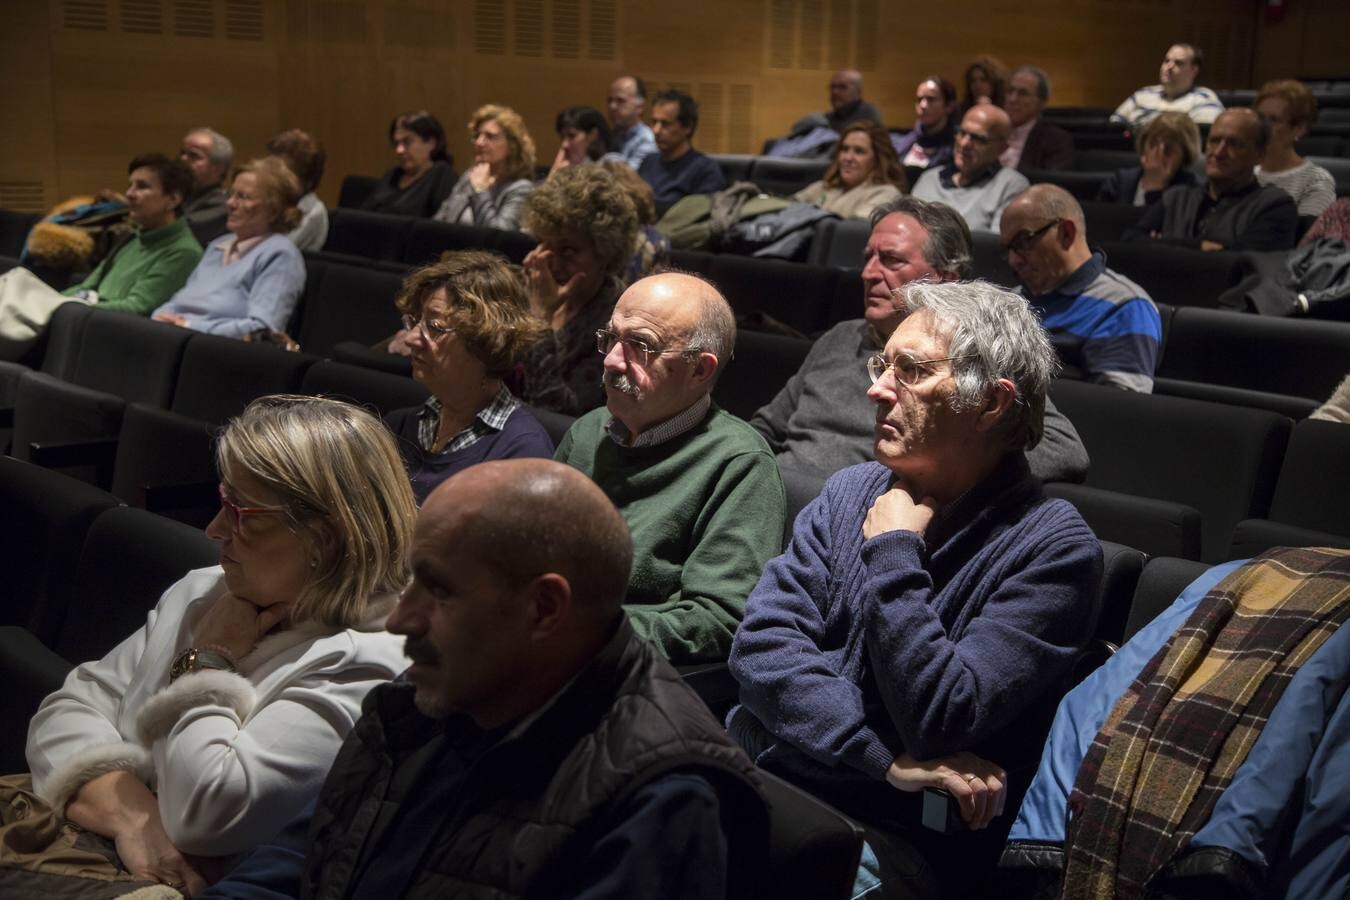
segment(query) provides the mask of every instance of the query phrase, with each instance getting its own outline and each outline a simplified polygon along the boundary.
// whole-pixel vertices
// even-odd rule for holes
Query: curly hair
[[[827,187],[836,188],[844,187],[839,172],[839,157],[842,151],[844,139],[851,133],[858,132],[866,135],[871,145],[873,156],[873,167],[867,181],[875,184],[890,183],[903,193],[908,192],[907,177],[891,142],[889,132],[879,124],[867,119],[858,119],[846,126],[841,134],[832,160],[822,179]]]
[[[964,105],[970,106],[978,102],[971,92],[971,76],[976,69],[982,70],[990,82],[991,90],[990,100],[995,106],[1004,107],[1006,99],[1006,90],[1009,76],[1007,67],[998,58],[988,55],[977,55],[964,72],[965,90]]]
[[[275,155],[251,160],[236,171],[235,176],[247,173],[254,175],[260,199],[270,212],[270,227],[273,232],[286,233],[298,227],[301,217],[297,204],[301,198],[300,181],[285,162]]]
[[[421,318],[423,307],[435,292],[444,289],[448,308],[446,323],[474,357],[483,363],[489,376],[500,377],[510,372],[544,334],[545,326],[530,310],[524,282],[519,270],[495,252],[475,251],[447,251],[439,261],[416,270],[405,280],[396,301],[399,310],[416,318]]]
[[[632,166],[619,160],[609,159],[599,163],[600,167],[609,172],[627,192],[635,207],[639,226],[654,224],[657,219],[654,194],[650,185],[640,177]]]
[[[632,200],[622,184],[601,166],[570,166],[558,171],[546,182],[535,189],[526,201],[524,220],[525,229],[543,243],[557,240],[566,235],[575,235],[590,240],[607,274],[616,275],[623,270],[630,256],[638,226],[638,215]]]
[[[505,178],[510,181],[532,178],[536,160],[536,148],[521,116],[511,108],[495,104],[488,104],[480,107],[473,113],[468,124],[469,139],[473,141],[484,123],[494,121],[501,127],[508,144]]]

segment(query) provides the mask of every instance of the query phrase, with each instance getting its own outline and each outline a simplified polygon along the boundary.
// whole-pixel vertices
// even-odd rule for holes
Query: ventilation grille
[[[225,33],[228,40],[261,42],[264,38],[264,11],[263,0],[227,0],[225,12]]]
[[[686,82],[665,82],[651,87],[655,90],[673,89],[688,93],[697,101],[699,108],[699,121],[694,140],[695,145],[704,152],[741,153],[754,153],[757,148],[753,137],[754,115],[754,85],[742,83],[725,84],[709,82],[694,84]]]
[[[1180,40],[1202,48],[1204,52],[1204,78],[1206,84],[1245,85],[1250,81],[1249,62],[1251,55],[1253,37],[1249,20],[1238,17],[1231,19],[1220,19],[1216,17],[1208,20],[1195,20],[1183,32]]]
[[[368,31],[366,6],[359,2],[324,2],[317,5],[318,39],[323,42],[342,43],[364,43],[367,39]]]
[[[122,0],[121,9],[120,27],[123,32],[135,34],[162,34],[164,29],[163,4],[158,0]]]
[[[618,13],[616,0],[514,0],[509,4],[496,0],[476,0],[474,8],[473,47],[476,53],[487,55],[511,55],[533,59],[579,60],[583,59],[614,61],[617,57]]]
[[[875,69],[877,61],[877,36],[878,0],[770,0],[768,6],[768,67],[777,69],[830,70],[844,68]]]
[[[65,29],[88,31],[109,31],[109,14],[106,0],[64,0],[62,7],[62,24]]]
[[[175,36],[202,38],[213,38],[215,34],[214,13],[211,0],[174,0],[174,32]]]
[[[44,186],[41,182],[21,181],[0,181],[0,207],[22,212],[44,212],[46,207]]]

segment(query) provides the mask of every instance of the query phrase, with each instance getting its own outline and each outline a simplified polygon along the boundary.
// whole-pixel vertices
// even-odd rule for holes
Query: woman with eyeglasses
[[[298,178],[280,158],[273,156],[254,160],[238,169],[226,200],[228,233],[209,244],[185,285],[151,315],[154,319],[199,331],[239,338],[286,331],[305,284],[306,271],[302,255],[287,234],[300,223],[301,214],[297,206],[302,194]]]
[[[42,705],[30,724],[27,751],[35,800],[26,814],[35,827],[7,833],[3,846],[18,853],[60,850],[61,875],[77,869],[99,874],[97,880],[158,881],[195,894],[235,856],[272,836],[316,796],[340,745],[359,716],[366,692],[407,668],[402,640],[384,631],[384,621],[410,577],[407,562],[416,509],[393,439],[374,416],[349,404],[318,397],[270,396],[257,399],[226,427],[216,446],[222,508],[206,531],[220,543],[220,566],[190,572],[164,594],[142,627],[101,659],[78,666]],[[26,847],[13,843],[45,835],[50,846]]]
[[[389,413],[386,423],[396,436],[419,505],[444,479],[469,466],[484,461],[520,457],[552,457],[554,447],[546,431],[505,385],[545,329],[531,313],[521,277],[500,255],[481,251],[448,252],[441,261],[418,270],[406,280],[397,302],[404,315],[403,341],[410,351],[414,378],[429,389],[432,395],[423,406]]]
[[[439,221],[489,227],[504,230],[514,230],[518,227],[523,206],[532,189],[536,152],[534,143],[521,116],[509,107],[487,104],[475,111],[468,125],[474,152],[474,163],[460,178],[433,218]]]

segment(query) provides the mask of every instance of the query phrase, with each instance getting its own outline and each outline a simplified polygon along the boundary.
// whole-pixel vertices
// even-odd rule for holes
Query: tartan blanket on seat
[[[1142,897],[1148,881],[1182,849],[1205,821],[1245,758],[1292,676],[1350,614],[1350,552],[1335,549],[1274,549],[1233,572],[1205,596],[1188,619],[1148,663],[1113,708],[1083,759],[1069,798],[1063,897],[1073,899]]]

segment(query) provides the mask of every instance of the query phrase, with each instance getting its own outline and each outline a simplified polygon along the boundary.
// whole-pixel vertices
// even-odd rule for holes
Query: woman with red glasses
[[[69,821],[78,829],[20,828],[22,834],[58,836],[45,847],[15,847],[12,816],[5,816],[5,848],[59,857],[64,875],[77,866],[100,880],[159,881],[192,895],[226,867],[230,858],[271,837],[315,796],[369,689],[406,668],[401,640],[383,630],[384,620],[409,578],[407,559],[415,515],[413,499],[393,440],[377,418],[353,406],[325,398],[276,396],[257,399],[226,428],[218,444],[222,508],[206,531],[221,544],[221,566],[191,572],[164,594],[144,626],[101,659],[75,668],[61,689],[47,698],[31,722],[27,750],[34,802],[27,816]]]

